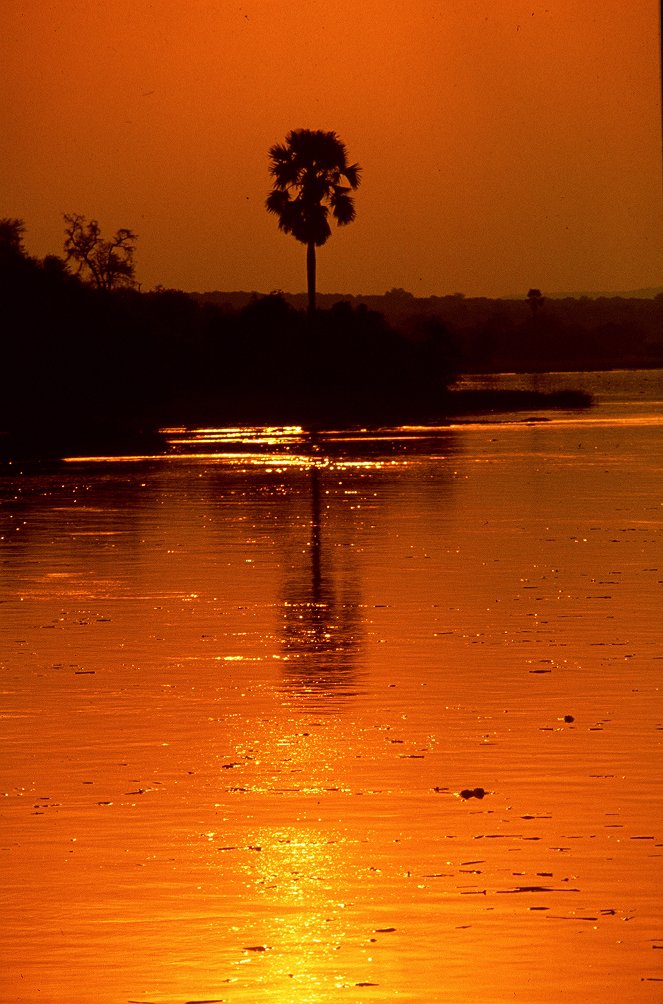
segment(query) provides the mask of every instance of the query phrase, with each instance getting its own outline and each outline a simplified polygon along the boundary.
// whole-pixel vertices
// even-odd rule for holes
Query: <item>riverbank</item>
[[[493,388],[447,390],[434,399],[375,401],[355,397],[347,400],[313,399],[258,402],[254,400],[220,404],[217,409],[207,408],[196,417],[200,423],[216,426],[243,424],[272,426],[294,424],[318,429],[322,427],[413,423],[441,425],[459,418],[503,412],[528,412],[552,409],[589,409],[593,403],[591,395],[581,390],[565,389],[550,391]],[[59,460],[72,455],[102,455],[106,456],[159,455],[167,452],[166,440],[160,431],[146,422],[140,428],[109,423],[81,422],[59,427],[57,421],[8,434],[0,434],[0,464]]]

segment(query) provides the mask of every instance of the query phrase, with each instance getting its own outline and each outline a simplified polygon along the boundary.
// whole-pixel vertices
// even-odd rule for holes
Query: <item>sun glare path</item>
[[[159,460],[247,463],[253,466],[303,468],[330,466],[379,467],[407,462],[404,457],[373,458],[330,455],[335,448],[379,448],[383,444],[415,444],[425,441],[438,442],[451,433],[496,429],[505,432],[543,425],[570,429],[576,427],[659,427],[663,425],[663,413],[648,410],[641,414],[601,416],[544,413],[535,415],[493,414],[442,425],[407,425],[369,429],[306,431],[300,426],[264,426],[201,428],[169,427],[161,430],[166,448],[165,453],[108,455],[76,455],[63,458],[68,463],[98,462],[113,463],[141,462]]]

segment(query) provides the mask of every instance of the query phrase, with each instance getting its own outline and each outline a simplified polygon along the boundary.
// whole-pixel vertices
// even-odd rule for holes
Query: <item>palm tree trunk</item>
[[[307,275],[308,297],[308,309],[310,317],[314,315],[316,308],[316,255],[314,242],[309,241],[307,245]]]

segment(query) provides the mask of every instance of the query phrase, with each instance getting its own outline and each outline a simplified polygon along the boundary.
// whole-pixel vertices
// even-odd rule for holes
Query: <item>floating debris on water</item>
[[[542,886],[533,885],[529,886],[518,886],[508,889],[497,890],[498,893],[505,894],[533,893],[550,892],[580,892],[579,888],[573,888],[569,887],[565,888],[555,888],[548,886]]]
[[[474,798],[483,799],[487,793],[485,789],[481,787],[477,787],[472,789],[465,789],[461,790],[459,794],[462,799],[466,800],[470,798]]]

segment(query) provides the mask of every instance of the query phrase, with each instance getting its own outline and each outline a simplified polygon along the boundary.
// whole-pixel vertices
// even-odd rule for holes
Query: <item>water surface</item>
[[[53,469],[4,477],[0,485],[2,760],[2,1000],[13,1001],[182,1004],[187,1001],[365,1002],[650,1002],[663,999],[661,669],[663,392],[660,373],[585,376],[599,402],[592,411],[505,415],[429,430],[339,431],[311,438],[296,429],[173,431],[169,458],[76,459]]]

